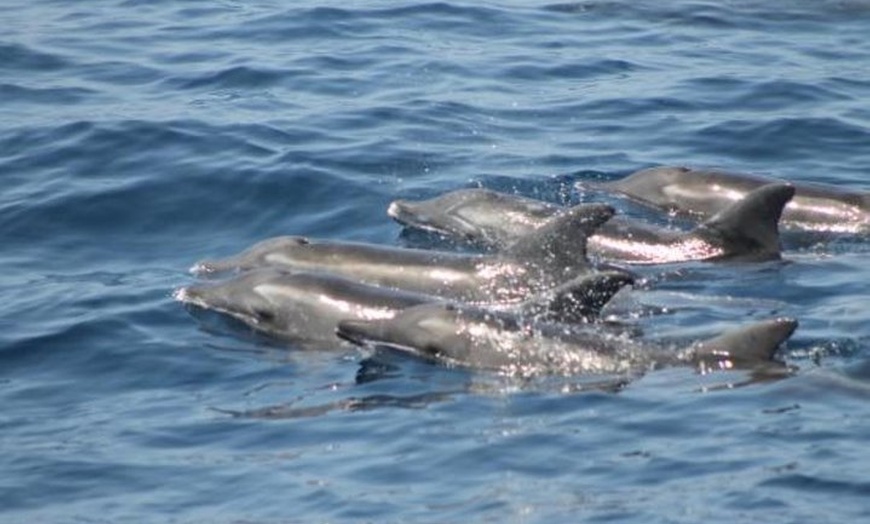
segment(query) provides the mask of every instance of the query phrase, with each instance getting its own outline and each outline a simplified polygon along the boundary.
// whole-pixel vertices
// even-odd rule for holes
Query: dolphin
[[[238,255],[221,260],[200,262],[191,269],[196,275],[269,266],[277,267],[290,271],[324,271],[365,283],[433,295],[468,302],[515,302],[596,270],[586,258],[586,239],[594,230],[613,216],[614,208],[603,204],[590,204],[570,209],[530,235],[519,240],[506,249],[496,254],[471,254],[388,247],[369,244],[317,240],[295,236],[273,238],[257,244]]]
[[[595,188],[624,195],[635,201],[676,212],[704,217],[711,217],[750,192],[764,185],[779,182],[775,179],[756,175],[722,171],[665,166],[641,170],[619,180],[600,183],[582,183]],[[821,184],[797,184],[795,197],[785,208],[782,218],[782,226],[790,230],[841,233],[870,233],[870,192],[851,191]]]
[[[780,318],[762,321],[729,331],[719,336],[675,350],[664,345],[628,339],[584,326],[567,326],[559,323],[535,322],[507,312],[500,312],[474,306],[445,303],[419,305],[406,309],[389,319],[367,320],[341,320],[338,325],[338,336],[358,345],[379,345],[395,348],[436,362],[499,372],[510,375],[529,376],[548,374],[566,375],[585,374],[614,374],[637,375],[659,367],[683,365],[694,366],[703,373],[719,369],[759,369],[770,366],[781,368],[785,366],[773,360],[776,350],[797,328],[797,320]]]
[[[780,241],[778,225],[783,208],[794,195],[795,188],[786,184],[768,184],[750,192],[689,232],[677,231],[648,224],[617,215],[597,229],[587,242],[587,250],[590,255],[604,260],[633,264],[650,264],[710,260],[767,260],[780,258]],[[456,191],[422,202],[395,201],[388,207],[388,215],[405,225],[457,236],[489,247],[502,248],[534,233],[564,212],[564,208],[529,198],[482,189],[469,189]]]
[[[371,320],[392,318],[399,311],[417,305],[442,301],[438,297],[365,284],[327,273],[309,272],[289,273],[273,268],[263,268],[250,271],[223,282],[181,287],[175,293],[175,298],[186,305],[227,315],[240,321],[256,331],[307,348],[335,346],[339,340],[335,335],[337,325],[342,319]],[[601,272],[582,276],[511,307],[512,311],[530,318],[566,322],[594,322],[603,306],[623,287],[634,283],[630,276],[617,272]]]

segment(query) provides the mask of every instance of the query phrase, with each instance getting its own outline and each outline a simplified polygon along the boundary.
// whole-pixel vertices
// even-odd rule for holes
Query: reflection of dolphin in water
[[[346,320],[339,322],[338,335],[356,344],[369,343],[393,347],[443,363],[497,371],[511,375],[564,374],[598,373],[603,374],[634,374],[662,366],[687,365],[696,366],[703,372],[716,369],[747,369],[778,365],[773,360],[776,350],[796,330],[797,322],[791,319],[777,319],[758,322],[678,350],[614,336],[588,327],[574,327],[553,323],[529,322],[515,315],[470,306],[439,303],[412,307],[404,310],[391,319],[373,320]]]
[[[689,232],[674,231],[618,216],[603,224],[588,240],[587,249],[590,254],[604,259],[637,264],[705,260],[761,260],[778,258],[780,253],[778,222],[784,206],[794,194],[794,188],[785,184],[770,184],[755,190]],[[458,236],[490,246],[503,247],[529,236],[564,212],[563,208],[528,198],[482,189],[457,190],[423,202],[395,201],[390,206],[387,213],[402,224]]]
[[[639,202],[679,212],[706,217],[712,216],[757,188],[778,180],[755,175],[732,173],[716,170],[704,170],[681,167],[657,167],[639,171],[619,180],[596,184],[587,184],[592,187],[623,194]],[[853,233],[870,231],[870,193],[844,190],[839,188],[813,184],[796,184],[796,195],[783,211],[782,224],[785,228],[811,231]]]
[[[257,331],[308,347],[335,346],[339,340],[335,336],[337,324],[342,319],[370,320],[391,318],[400,310],[417,305],[439,301],[438,297],[364,284],[334,275],[322,273],[286,273],[271,267],[248,272],[227,281],[179,288],[175,295],[179,301],[203,309],[220,312],[241,321]],[[618,290],[632,282],[632,278],[620,272],[600,272],[580,277],[512,307],[513,312],[534,318],[567,322],[588,322],[594,320],[602,308]]]
[[[291,271],[323,271],[367,283],[464,301],[505,302],[522,300],[531,295],[552,288],[593,271],[586,257],[586,238],[615,213],[609,205],[592,204],[572,208],[539,229],[536,234],[522,239],[500,253],[491,255],[465,254],[308,239],[303,237],[281,237],[264,241],[236,256],[221,260],[201,262],[192,268],[195,273],[206,273],[271,266]]]

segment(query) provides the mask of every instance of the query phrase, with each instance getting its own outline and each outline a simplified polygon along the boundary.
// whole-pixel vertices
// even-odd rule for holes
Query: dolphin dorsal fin
[[[626,286],[634,284],[635,279],[630,273],[619,271],[605,271],[579,277],[548,291],[535,296],[524,302],[519,306],[519,310],[522,315],[532,317],[537,320],[573,323],[592,321],[598,317],[602,309],[619,290]]]
[[[798,326],[798,322],[791,318],[778,318],[758,322],[726,332],[716,337],[695,344],[692,348],[694,352],[694,359],[703,369],[734,368],[750,368],[773,361],[774,356],[779,346],[791,336]]]
[[[791,184],[776,183],[765,185],[750,192],[742,199],[734,203],[701,224],[696,231],[700,235],[709,237],[721,244],[725,251],[720,258],[779,258],[780,251],[779,221],[785,206],[794,196],[795,188]]]
[[[580,264],[588,265],[586,244],[588,237],[615,214],[614,208],[608,205],[596,203],[578,205],[560,212],[535,231],[522,237],[504,251],[504,255],[519,260],[535,260],[547,267],[568,267]]]

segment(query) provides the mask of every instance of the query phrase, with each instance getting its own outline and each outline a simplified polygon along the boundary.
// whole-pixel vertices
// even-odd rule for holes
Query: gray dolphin
[[[606,260],[636,264],[645,264],[708,260],[758,260],[777,259],[780,255],[778,224],[783,208],[794,194],[794,188],[786,184],[768,184],[752,191],[691,231],[685,232],[658,227],[625,217],[616,216],[598,228],[588,240],[587,249],[590,255]],[[496,248],[502,248],[534,233],[564,212],[564,208],[529,198],[482,189],[457,190],[423,202],[395,201],[388,207],[388,215],[403,224],[457,236]]]
[[[199,262],[191,270],[200,274],[272,266],[291,271],[325,271],[373,285],[379,285],[469,302],[507,302],[518,301],[594,271],[586,257],[586,238],[598,227],[612,217],[614,209],[601,203],[572,208],[537,230],[536,234],[521,239],[500,253],[490,255],[468,254],[388,247],[368,244],[315,240],[302,237],[280,237],[264,241],[236,256],[221,260]]]
[[[442,363],[495,371],[511,375],[528,376],[544,374],[641,374],[647,370],[665,366],[687,365],[696,366],[703,372],[719,369],[749,369],[767,366],[784,367],[772,360],[776,350],[797,328],[797,320],[785,318],[762,321],[727,332],[717,337],[676,350],[655,344],[612,335],[596,329],[543,322],[530,322],[516,315],[472,306],[440,303],[416,306],[404,310],[391,319],[377,320],[344,320],[338,323],[338,335],[355,344],[385,345]]]
[[[439,297],[364,284],[331,274],[310,272],[289,273],[273,268],[261,268],[244,273],[227,281],[182,287],[176,291],[175,298],[184,304],[229,315],[259,332],[309,348],[335,345],[340,340],[335,337],[336,326],[341,319],[371,320],[392,318],[399,311],[413,306],[440,301]],[[601,272],[580,277],[514,306],[511,310],[528,317],[565,322],[590,322],[596,319],[601,309],[622,287],[634,283],[630,276],[617,272]]]
[[[712,216],[759,187],[780,181],[762,176],[714,170],[694,169],[683,167],[656,167],[639,171],[619,180],[594,184],[584,183],[596,188],[623,194],[638,202],[678,212],[705,217]],[[789,229],[841,233],[865,233],[870,231],[870,193],[846,190],[819,184],[797,184],[795,197],[785,208],[782,218],[782,227]]]

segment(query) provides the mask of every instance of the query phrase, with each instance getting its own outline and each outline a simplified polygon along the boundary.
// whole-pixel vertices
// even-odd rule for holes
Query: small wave
[[[833,102],[852,99],[851,97],[823,84],[811,84],[787,80],[757,81],[726,76],[689,78],[683,81],[678,89],[689,97],[698,92],[715,92],[717,96],[704,99],[703,108],[730,112],[751,109],[761,111],[791,110],[796,107],[827,102]]]
[[[660,2],[653,0],[641,0],[627,3],[619,0],[590,0],[547,4],[541,8],[547,11],[567,15],[582,15],[604,17],[619,17],[624,20],[645,20],[683,26],[732,29],[744,29],[764,26],[769,29],[772,23],[785,27],[801,26],[820,22],[849,21],[866,14],[870,11],[870,3],[865,0],[819,0],[811,2],[757,2],[750,0],[734,0],[724,3],[695,2],[682,0],[671,2]]]
[[[80,103],[94,96],[98,91],[91,89],[77,87],[51,88],[35,88],[9,84],[0,84],[0,99],[7,103],[28,103],[46,105],[64,105]]]
[[[802,473],[788,473],[779,475],[759,483],[763,487],[769,487],[788,488],[793,490],[811,493],[815,495],[825,493],[841,497],[845,495],[860,497],[870,496],[870,482],[855,480],[848,480],[828,478],[818,475],[813,475]]]
[[[522,80],[532,80],[541,81],[557,79],[579,80],[602,77],[610,75],[626,75],[644,69],[641,65],[627,60],[611,59],[599,59],[581,63],[575,62],[553,65],[546,65],[538,63],[519,65],[513,65],[517,60],[511,60],[512,65],[506,68],[500,76]]]
[[[787,159],[792,162],[813,156],[817,150],[822,149],[829,152],[838,151],[847,154],[870,142],[870,129],[849,123],[834,117],[785,117],[765,121],[751,120],[729,120],[702,128],[692,141],[698,149],[717,151],[724,155],[737,156],[754,159]]]
[[[205,87],[221,89],[250,88],[261,88],[278,84],[287,79],[297,75],[290,71],[272,70],[242,66],[237,66],[215,73],[200,76],[182,81],[180,86],[184,89],[196,89]]]
[[[3,58],[3,66],[4,70],[17,70],[23,72],[32,72],[37,71],[42,72],[63,70],[75,64],[69,59],[57,54],[43,52],[21,44],[4,44],[0,43],[0,54]]]

